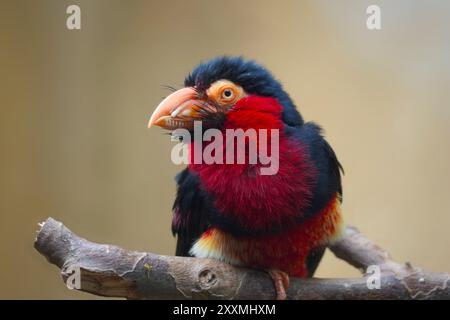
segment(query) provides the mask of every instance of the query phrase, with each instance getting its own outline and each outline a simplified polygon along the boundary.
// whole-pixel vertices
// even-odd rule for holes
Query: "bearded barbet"
[[[156,125],[173,132],[180,128],[188,131],[194,138],[187,142],[189,165],[176,177],[177,193],[173,208],[172,232],[177,236],[176,255],[203,258],[214,258],[233,265],[260,269],[267,272],[273,280],[277,299],[286,299],[286,291],[289,285],[289,277],[312,277],[324,253],[326,246],[339,237],[344,227],[340,210],[342,199],[341,174],[342,168],[333,150],[321,134],[321,128],[313,122],[305,122],[290,97],[267,69],[253,61],[238,57],[219,57],[199,65],[185,78],[184,87],[172,93],[159,104],[149,121],[149,127]],[[201,137],[210,129],[215,129],[216,139],[221,138],[223,151],[216,148],[212,154],[221,161],[194,161],[195,147],[202,152],[212,143],[212,139],[195,140],[195,126],[197,122],[201,122]],[[271,153],[277,163],[276,171],[263,174],[268,165],[260,160],[251,162],[252,144],[272,151],[275,141],[278,153]],[[227,142],[227,132],[240,129],[244,132],[251,130],[257,134],[244,136],[243,147]],[[237,148],[244,148],[244,161],[230,161],[224,157],[231,151],[226,149],[233,148],[231,160],[236,160]],[[277,141],[269,134],[259,135],[264,130],[278,132]]]

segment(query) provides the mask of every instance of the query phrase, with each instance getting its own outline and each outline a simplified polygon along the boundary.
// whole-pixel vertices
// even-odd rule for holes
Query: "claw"
[[[271,269],[267,271],[270,276],[273,280],[276,291],[276,300],[286,300],[287,297],[286,292],[289,286],[289,275],[286,273],[282,271],[274,269]]]

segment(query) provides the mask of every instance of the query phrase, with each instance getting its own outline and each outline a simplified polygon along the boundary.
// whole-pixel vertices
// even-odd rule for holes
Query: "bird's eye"
[[[232,99],[234,97],[234,93],[232,89],[228,88],[222,91],[222,98],[226,100]]]
[[[213,101],[220,105],[224,107],[229,107],[236,103],[240,99],[246,94],[241,87],[226,79],[221,79],[223,80],[218,80],[210,85],[210,86],[206,91],[206,96]]]

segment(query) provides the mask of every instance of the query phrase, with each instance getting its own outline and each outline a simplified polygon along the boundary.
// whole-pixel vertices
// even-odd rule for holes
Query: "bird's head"
[[[244,99],[259,98],[271,98],[276,100],[281,107],[280,120],[289,126],[297,126],[303,123],[302,119],[289,96],[283,89],[281,85],[271,74],[268,70],[253,61],[244,59],[240,57],[225,57],[216,58],[199,65],[187,76],[184,83],[185,87],[174,92],[164,99],[158,106],[153,113],[148,124],[149,128],[155,125],[170,130],[181,128],[191,130],[195,120],[202,121],[203,128],[221,128],[229,112]]]

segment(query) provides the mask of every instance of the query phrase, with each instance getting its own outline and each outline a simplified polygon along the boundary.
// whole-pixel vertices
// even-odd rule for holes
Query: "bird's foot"
[[[287,297],[286,292],[289,286],[289,275],[286,273],[282,271],[274,269],[268,269],[267,272],[273,280],[276,292],[276,300],[286,300]]]

